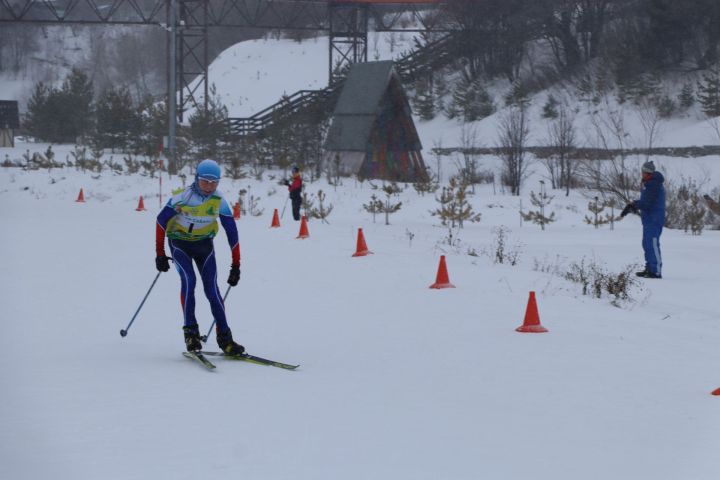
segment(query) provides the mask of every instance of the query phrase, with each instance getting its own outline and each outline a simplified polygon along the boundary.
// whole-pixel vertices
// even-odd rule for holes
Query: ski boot
[[[232,334],[231,330],[228,330],[224,332],[216,331],[216,337],[218,345],[224,354],[228,355],[241,355],[245,352],[245,348],[233,341]]]
[[[198,351],[202,350],[202,344],[200,338],[198,326],[194,325],[195,326],[184,326],[183,328],[186,347],[187,351]]]
[[[661,274],[652,272],[650,270],[646,269],[640,272],[635,272],[638,277],[654,279],[660,279],[662,278]]]

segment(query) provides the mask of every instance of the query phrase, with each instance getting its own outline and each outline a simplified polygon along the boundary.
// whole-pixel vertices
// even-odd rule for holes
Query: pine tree
[[[373,193],[370,200],[367,204],[363,204],[363,208],[367,211],[372,214],[373,218],[373,224],[376,220],[376,215],[382,211],[383,206],[383,202]]]
[[[462,116],[464,121],[469,122],[479,120],[488,116],[495,112],[495,106],[491,97],[479,79],[468,80],[464,76],[456,84],[453,91],[451,104],[446,110],[450,119],[456,116]]]
[[[702,81],[698,83],[698,92],[697,96],[703,112],[709,117],[716,117],[720,116],[720,66],[718,66],[702,76]]]
[[[611,224],[611,225],[620,218],[614,216],[614,206],[615,204],[614,200],[608,201],[600,202],[598,197],[596,196],[593,201],[588,203],[588,209],[593,215],[593,217],[585,215],[584,220],[587,224],[592,225],[597,229],[600,225]],[[606,207],[612,207],[613,211],[601,216],[600,214],[604,211]]]
[[[50,129],[52,122],[49,117],[48,102],[52,89],[48,87],[42,82],[37,82],[27,106],[27,113],[25,119],[25,126],[32,136],[42,140],[50,140]]]
[[[543,107],[542,117],[548,119],[556,119],[559,115],[557,108],[559,103],[551,93],[547,99],[546,103]]]
[[[432,78],[421,78],[416,84],[416,91],[414,99],[414,105],[416,114],[423,120],[432,120],[435,116],[435,102]]]
[[[207,109],[197,109],[191,116],[189,120],[190,126],[190,139],[201,157],[213,157],[217,155],[219,144],[226,132],[225,121],[228,115],[227,108],[221,102],[217,96],[215,86],[210,87]]]
[[[394,213],[400,210],[402,202],[393,203],[392,198],[396,196],[404,190],[397,184],[398,183],[393,182],[382,187],[382,189],[386,196],[386,198],[381,207],[381,212],[385,213],[385,225],[390,225],[389,220],[390,214]]]
[[[107,90],[100,96],[96,105],[96,131],[100,147],[115,149],[125,147],[133,141],[137,144],[136,140],[142,132],[142,118],[138,110],[134,107],[129,90],[123,86],[119,88]]]
[[[309,210],[309,218],[315,218],[319,219],[324,223],[330,224],[326,219],[329,216],[333,209],[333,205],[328,203],[327,206],[324,202],[326,197],[325,193],[320,189],[317,194],[317,198],[319,204],[317,208],[313,208]]]
[[[687,233],[689,229],[692,235],[701,235],[705,225],[705,219],[707,211],[702,201],[702,197],[697,192],[693,192],[685,206],[684,223],[684,231]]]
[[[545,225],[555,221],[555,212],[552,212],[548,217],[545,213],[545,208],[550,204],[554,197],[547,194],[545,188],[544,181],[541,181],[540,193],[536,196],[535,192],[531,191],[531,203],[539,209],[535,211],[529,211],[526,213],[520,212],[523,219],[540,225],[542,230],[545,230]]]
[[[693,87],[691,83],[685,83],[680,93],[678,98],[679,104],[682,109],[687,109],[693,106],[695,102],[695,95]]]
[[[472,206],[467,199],[467,194],[468,184],[462,181],[460,177],[454,176],[449,180],[449,186],[443,187],[440,196],[435,198],[440,205],[434,210],[430,211],[431,215],[438,216],[441,220],[442,225],[449,225],[450,229],[454,228],[457,222],[458,228],[463,228],[464,221],[477,222],[481,221],[481,214],[475,212]]]
[[[77,138],[87,135],[91,132],[94,122],[93,113],[94,86],[88,76],[78,69],[73,69],[64,81],[59,93],[59,104],[55,113],[62,121],[58,132],[63,142],[75,142]]]
[[[156,154],[161,148],[164,136],[168,135],[168,117],[167,108],[165,102],[157,102],[151,97],[147,95],[142,101],[138,109],[142,123],[141,133],[136,140],[135,150],[139,151],[148,156]]]
[[[425,178],[417,182],[413,183],[413,187],[422,197],[426,193],[434,193],[440,187],[437,181],[428,174]]]

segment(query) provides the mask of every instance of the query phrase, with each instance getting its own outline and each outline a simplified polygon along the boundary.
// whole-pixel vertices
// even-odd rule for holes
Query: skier
[[[621,213],[621,218],[631,212],[640,214],[643,227],[642,245],[645,258],[645,270],[636,273],[637,276],[647,278],[662,279],[662,260],[659,240],[665,220],[665,199],[664,178],[662,174],[656,170],[653,161],[647,161],[642,166],[642,186],[640,199],[633,201],[626,206]]]
[[[292,183],[285,179],[284,184],[288,186],[289,194],[292,204],[292,212],[294,220],[299,221],[300,219],[300,209],[302,201],[301,191],[302,193],[302,178],[300,172],[299,167],[293,165],[292,170]]]
[[[220,167],[214,160],[206,159],[198,164],[194,183],[172,197],[157,216],[156,233],[156,268],[163,273],[169,270],[169,258],[165,255],[164,242],[166,233],[173,259],[181,280],[181,302],[184,318],[183,329],[187,351],[198,351],[202,349],[198,325],[195,315],[195,293],[196,277],[192,261],[197,265],[216,325],[216,339],[221,350],[226,354],[237,355],[244,353],[244,347],[233,341],[231,330],[227,323],[224,306],[217,284],[217,270],[213,242],[218,229],[217,220],[218,216],[225,231],[232,254],[232,263],[227,283],[236,287],[240,277],[240,251],[237,228],[229,205],[217,187],[221,177]]]

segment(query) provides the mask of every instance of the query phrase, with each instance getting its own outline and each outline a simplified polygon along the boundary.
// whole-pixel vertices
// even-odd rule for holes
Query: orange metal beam
[[[356,4],[433,4],[446,3],[447,0],[330,0],[329,3]]]

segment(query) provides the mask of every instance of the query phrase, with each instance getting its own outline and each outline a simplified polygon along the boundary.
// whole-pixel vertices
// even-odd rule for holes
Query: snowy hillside
[[[247,117],[275,103],[285,94],[289,95],[299,90],[324,88],[327,84],[328,37],[320,37],[298,43],[288,39],[265,39],[238,43],[224,51],[209,67],[209,82],[215,85],[219,97],[227,108],[231,117]],[[571,105],[577,116],[577,139],[580,146],[601,147],[593,121],[601,125],[611,123],[607,112],[611,112],[624,120],[627,135],[625,148],[642,148],[648,145],[647,130],[642,127],[641,113],[630,105],[618,105],[614,98],[606,98],[598,105],[578,100],[575,89],[557,87],[533,96],[529,112],[530,128],[529,142],[533,145],[544,145],[548,136],[546,119],[541,118],[542,108],[551,94],[559,101]],[[671,147],[720,145],[720,132],[696,109],[691,109],[687,114],[657,121],[653,131],[655,147],[667,146]],[[441,115],[428,123],[415,118],[426,157],[436,143],[448,148],[461,145],[461,123],[457,120],[448,120]],[[404,52],[413,50],[412,34],[390,34],[372,32],[368,42],[370,60],[384,60],[397,58]],[[505,111],[501,101],[510,85],[499,83],[488,86],[495,95],[498,112],[478,122],[470,123],[466,128],[476,131],[478,147],[493,147],[497,145],[498,124]],[[618,144],[611,139],[612,135],[605,131],[609,139],[608,147],[617,148]]]
[[[264,182],[223,180],[220,187],[232,201],[242,187],[260,199],[263,215],[238,220],[242,253],[242,278],[225,303],[234,336],[252,353],[302,365],[294,372],[217,359],[218,369],[210,373],[183,357],[178,277],[174,271],[162,274],[126,338],[119,337],[154,278],[154,217],[158,211],[157,178],[82,174],[70,169],[28,172],[7,167],[0,170],[0,189],[6,225],[0,265],[3,347],[0,351],[0,376],[5,397],[0,408],[0,478],[15,479],[141,479],[218,477],[254,480],[417,479],[715,479],[719,466],[720,398],[709,394],[720,385],[720,321],[716,301],[720,231],[706,231],[700,237],[667,230],[663,233],[664,280],[641,282],[621,308],[582,294],[579,288],[551,271],[574,262],[593,260],[613,271],[642,260],[640,219],[632,215],[614,226],[596,229],[584,223],[586,198],[557,196],[551,207],[560,219],[542,232],[537,225],[518,224],[518,198],[493,193],[491,185],[480,187],[470,201],[483,219],[460,230],[454,247],[447,246],[447,230],[428,212],[437,205],[432,195],[420,197],[409,187],[400,195],[403,205],[386,226],[361,208],[376,190],[348,179],[337,189],[320,182],[306,185],[310,195],[322,189],[334,207],[328,223],[310,222],[310,238],[297,241],[298,226],[285,211],[280,229],[268,229],[273,209],[283,210],[286,189],[268,178]],[[545,334],[519,334],[529,292],[535,290]],[[509,228],[507,247],[518,252],[517,266],[493,263],[498,226]],[[693,175],[709,171],[717,184],[717,159],[666,166]],[[223,233],[215,240],[222,292],[231,258]],[[440,255],[445,253],[453,289],[431,290]],[[201,287],[197,287],[198,315],[203,332],[212,321]],[[372,256],[352,258],[358,227],[362,227]],[[148,212],[135,212],[139,194],[144,196]],[[164,178],[164,190],[181,185],[177,178]],[[82,186],[87,203],[74,202]]]
[[[216,87],[218,97],[227,108],[230,117],[248,117],[280,100],[283,95],[290,95],[300,90],[315,90],[325,88],[328,83],[328,69],[329,41],[327,36],[321,36],[316,38],[304,40],[300,43],[290,39],[274,39],[270,38],[241,42],[225,50],[211,64],[208,71],[209,83]],[[396,58],[403,52],[411,50],[413,35],[405,33],[384,33],[370,32],[368,36],[368,60],[384,60]]]

